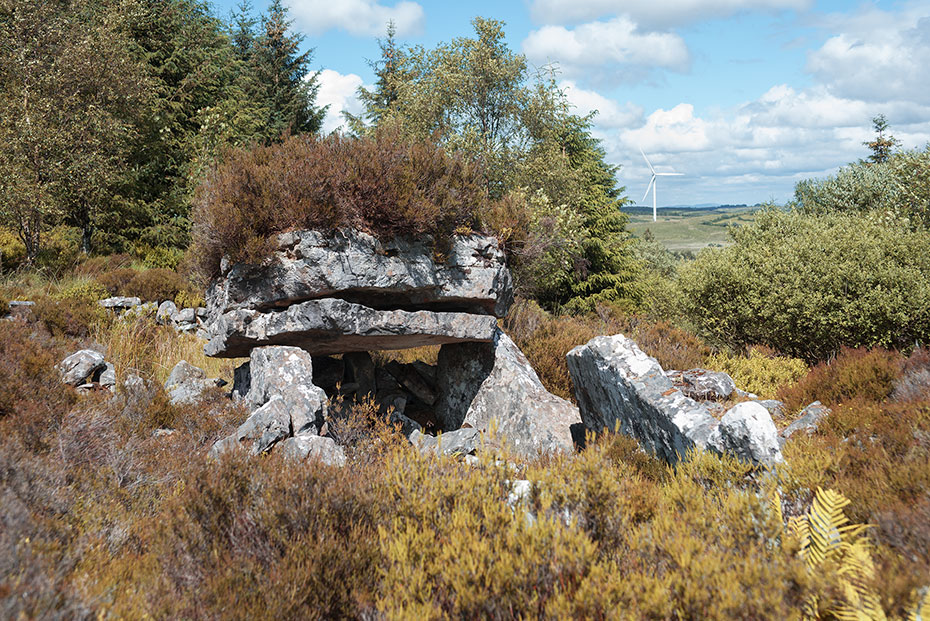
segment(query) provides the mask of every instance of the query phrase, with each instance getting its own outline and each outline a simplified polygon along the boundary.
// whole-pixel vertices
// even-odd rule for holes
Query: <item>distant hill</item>
[[[658,207],[656,211],[660,214],[675,214],[681,212],[688,212],[692,213],[697,212],[720,211],[736,209],[747,209],[759,206],[757,205],[751,206],[744,204],[724,204],[704,203],[706,204],[684,205],[677,205]],[[627,205],[621,208],[623,212],[631,214],[652,214],[653,207],[642,205]]]

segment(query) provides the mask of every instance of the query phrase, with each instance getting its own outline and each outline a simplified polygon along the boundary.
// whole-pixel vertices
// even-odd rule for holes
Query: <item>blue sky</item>
[[[331,105],[325,129],[334,130],[341,122],[340,110],[357,111],[356,88],[374,81],[366,60],[379,57],[378,39],[388,19],[395,19],[400,43],[429,46],[472,33],[470,20],[478,15],[504,21],[510,48],[525,54],[532,65],[559,64],[561,84],[580,114],[596,109],[595,130],[612,162],[621,166],[619,180],[633,200],[640,201],[650,176],[638,149],[643,148],[657,169],[685,174],[660,180],[659,205],[788,201],[797,180],[829,173],[841,165],[868,155],[861,143],[871,137],[870,118],[885,113],[904,148],[924,147],[930,140],[930,2],[850,2],[807,0],[552,0],[450,2],[369,0],[284,0],[307,47],[315,48],[314,67],[322,72],[319,102]],[[238,0],[214,1],[217,13],[225,18]],[[269,2],[255,0],[256,11],[264,10]]]

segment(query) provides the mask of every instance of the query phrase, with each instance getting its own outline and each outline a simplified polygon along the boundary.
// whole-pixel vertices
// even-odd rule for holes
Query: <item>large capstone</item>
[[[485,433],[494,427],[516,452],[531,457],[547,453],[573,450],[572,426],[582,422],[578,409],[569,402],[548,392],[523,354],[506,334],[497,329],[490,343],[445,345],[440,349],[437,374],[440,391],[435,413],[442,430],[451,431],[466,426]]]
[[[414,240],[398,238],[383,241],[360,231],[345,230],[332,232],[297,231],[280,234],[277,239],[277,250],[271,260],[260,266],[238,264],[229,266],[208,290],[209,315],[213,319],[234,310],[266,311],[310,300],[326,298],[339,298],[375,309],[406,309],[487,314],[503,317],[513,301],[512,282],[504,254],[496,238],[476,235],[454,237],[449,248],[437,249],[428,238]],[[436,259],[441,249],[442,260]]]
[[[222,315],[211,324],[209,343],[204,347],[207,355],[221,357],[245,357],[255,347],[274,345],[298,346],[314,355],[397,349],[462,342],[491,341],[497,326],[495,316],[456,312],[380,310],[339,299],[328,298],[294,304],[283,310],[266,312],[245,309],[233,310]]]

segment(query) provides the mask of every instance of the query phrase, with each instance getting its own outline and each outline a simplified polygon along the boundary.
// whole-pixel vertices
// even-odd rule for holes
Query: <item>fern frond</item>
[[[907,621],[926,621],[930,620],[930,585],[918,591],[915,603],[908,615]]]

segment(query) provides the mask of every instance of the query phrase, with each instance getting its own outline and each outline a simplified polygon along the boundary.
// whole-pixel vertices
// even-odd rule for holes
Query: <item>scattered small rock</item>
[[[805,407],[799,414],[798,418],[781,432],[779,442],[782,446],[793,434],[799,431],[806,431],[809,436],[814,433],[823,419],[831,413],[831,409],[822,405],[820,401],[816,401]]]
[[[299,461],[319,461],[325,465],[343,467],[346,462],[346,457],[342,447],[338,446],[332,438],[312,435],[301,435],[285,439],[280,445],[280,452],[287,458]]]

